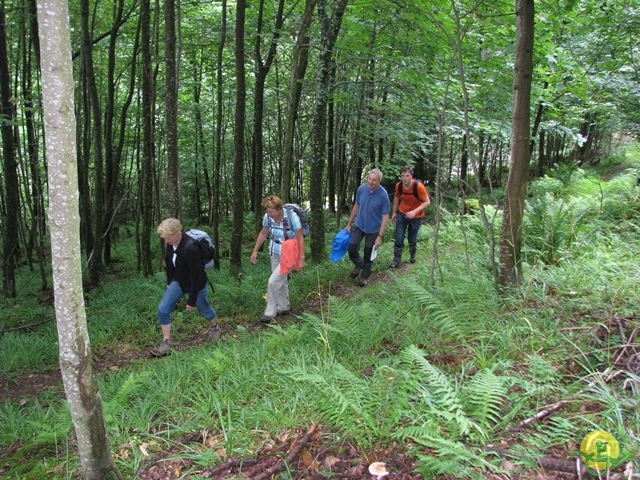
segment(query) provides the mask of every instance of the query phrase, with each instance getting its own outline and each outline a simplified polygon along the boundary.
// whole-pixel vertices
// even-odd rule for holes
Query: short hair
[[[283,202],[278,196],[274,195],[271,195],[264,198],[261,204],[262,208],[265,210],[268,208],[272,208],[278,210],[282,210],[283,208]]]
[[[409,173],[413,176],[414,172],[414,168],[410,166],[406,165],[407,166],[402,167],[401,171],[401,175],[408,172]]]
[[[167,218],[158,225],[157,232],[163,239],[169,236],[175,235],[181,232],[183,228],[181,222],[175,218]]]
[[[376,168],[369,170],[369,174],[374,174],[378,175],[380,183],[381,181],[382,183],[383,176],[382,172],[380,169]]]

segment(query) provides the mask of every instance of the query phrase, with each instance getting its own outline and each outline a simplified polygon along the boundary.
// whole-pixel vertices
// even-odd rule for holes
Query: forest
[[[638,451],[637,384],[637,273],[632,260],[637,237],[638,46],[640,2],[634,0],[363,2],[340,0],[204,2],[61,2],[0,0],[0,33],[2,272],[0,442],[8,478],[101,478],[126,476],[226,478],[211,465],[259,456],[254,478],[314,478],[310,472],[338,475],[340,462],[363,464],[390,454],[396,477],[504,478],[559,465],[572,475],[590,474],[563,463],[589,429],[614,433],[624,453]],[[379,261],[370,293],[352,290],[343,266],[326,263],[332,237],[345,223],[356,190],[373,166],[384,171],[383,185],[391,192],[403,165],[409,164],[433,195],[421,238],[418,268],[389,273]],[[197,321],[184,314],[177,321],[185,348],[159,366],[146,367],[145,347],[155,342],[155,311],[162,282],[162,246],[154,228],[168,215],[210,232],[220,252],[222,268],[214,273],[212,300],[220,314],[226,339],[219,351],[200,344]],[[263,297],[266,262],[252,268],[247,259],[262,218],[261,198],[271,193],[306,207],[310,221],[309,267],[292,281],[295,319],[260,331],[255,324]],[[258,453],[293,447],[299,433],[323,464],[290,456],[276,472]],[[149,449],[180,459],[162,474],[150,472]],[[68,409],[52,376],[60,362]],[[506,427],[512,433],[504,450],[492,444]],[[393,319],[393,332],[377,322],[376,309]],[[79,414],[67,378],[80,383]],[[369,478],[368,472],[344,468],[343,478]],[[216,388],[188,390],[177,378]],[[333,467],[325,453],[342,439]],[[239,367],[238,359],[247,357],[261,370]],[[254,406],[256,391],[274,408]],[[36,391],[25,389],[25,378],[35,375]],[[194,451],[185,439],[200,431]],[[632,479],[634,463],[619,470]],[[16,468],[24,454],[30,470]],[[523,432],[539,417],[539,430]],[[389,233],[381,257],[392,249]],[[373,322],[371,331],[362,331],[361,321]],[[252,377],[267,381],[267,393]],[[551,415],[565,408],[571,415]]]

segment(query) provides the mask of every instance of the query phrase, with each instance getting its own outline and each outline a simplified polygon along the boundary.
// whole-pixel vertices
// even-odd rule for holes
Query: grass
[[[263,295],[269,270],[267,255],[261,253],[258,266],[246,265],[241,278],[225,269],[210,273],[216,291],[209,296],[227,333],[222,344],[178,351],[161,360],[138,360],[121,369],[101,374],[98,379],[112,448],[120,471],[130,478],[148,457],[171,446],[198,465],[211,465],[231,456],[249,457],[280,433],[317,421],[335,438],[348,438],[367,451],[400,441],[418,459],[422,475],[479,478],[502,469],[500,460],[485,449],[510,437],[509,450],[515,473],[537,468],[536,458],[574,449],[591,428],[612,432],[625,451],[639,451],[637,432],[640,426],[637,373],[626,371],[611,380],[607,375],[621,367],[612,363],[622,351],[622,338],[638,327],[640,283],[638,228],[633,219],[639,205],[633,167],[605,181],[596,181],[595,173],[578,171],[555,182],[552,176],[536,181],[530,188],[546,199],[527,219],[530,230],[546,234],[549,218],[557,235],[550,242],[538,237],[526,243],[526,285],[507,296],[498,295],[487,266],[486,232],[474,216],[464,217],[467,238],[460,233],[460,216],[445,217],[439,237],[439,268],[435,286],[430,285],[428,257],[434,232],[426,225],[420,230],[420,261],[402,274],[389,272],[388,281],[355,290],[347,280],[348,262],[309,265],[290,282],[293,308],[303,312],[296,322],[252,330],[264,307]],[[124,239],[117,249],[116,267],[100,288],[86,294],[87,321],[95,355],[121,355],[155,345],[159,338],[155,311],[165,283],[161,273],[147,279],[132,274],[135,257],[132,241]],[[0,442],[11,479],[79,478],[79,463],[74,454],[72,427],[64,400],[48,391],[22,402],[0,402]],[[38,323],[29,330],[10,330],[0,338],[0,375],[11,381],[26,373],[58,368],[52,309],[37,304],[30,272],[21,272],[23,303],[3,306],[0,323],[5,328]],[[205,324],[196,314],[177,313],[174,320],[175,342],[203,331]],[[505,431],[560,400],[568,403],[554,414],[508,436]],[[205,431],[212,440],[202,451],[179,441],[184,435]],[[373,273],[387,272],[393,244],[387,237]],[[567,221],[567,210],[579,206],[582,214]],[[546,185],[552,185],[553,197],[545,196]],[[601,200],[593,192],[607,192]]]

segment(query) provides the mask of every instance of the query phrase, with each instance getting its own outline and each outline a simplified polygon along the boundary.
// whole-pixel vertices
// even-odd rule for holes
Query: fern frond
[[[483,370],[474,375],[464,389],[465,406],[468,414],[477,423],[485,429],[489,429],[493,425],[498,424],[503,415],[502,408],[507,391],[506,378],[497,376],[492,372],[488,370]]]
[[[151,376],[152,371],[143,371],[135,373],[131,373],[120,387],[115,397],[115,401],[122,406],[126,406],[129,401],[138,395],[141,390],[140,386],[145,380]]]
[[[430,323],[433,323],[443,335],[461,337],[462,334],[459,328],[458,321],[452,313],[452,309],[438,298],[433,290],[424,287],[412,281],[404,280],[400,281],[403,291],[408,292],[412,299],[422,307],[426,309],[429,314],[428,318]]]
[[[479,448],[471,448],[462,442],[449,440],[436,430],[430,427],[406,427],[399,430],[394,436],[399,439],[411,438],[415,442],[431,450],[435,450],[436,455],[417,454],[425,464],[420,471],[429,475],[453,475],[459,478],[467,478],[472,468],[483,467],[494,472],[498,469],[486,459],[486,455]]]
[[[458,392],[443,373],[426,359],[424,351],[414,346],[409,346],[401,352],[401,358],[406,362],[417,366],[421,374],[425,376],[425,382],[417,387],[423,399],[429,405],[433,412],[443,417],[450,422],[454,422],[460,436],[468,434],[473,425],[467,416],[462,405]]]

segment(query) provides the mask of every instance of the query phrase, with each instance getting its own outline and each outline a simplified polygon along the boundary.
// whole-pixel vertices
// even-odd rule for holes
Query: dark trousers
[[[417,250],[417,242],[418,234],[423,218],[418,218],[410,219],[400,212],[397,212],[396,217],[396,223],[394,251],[394,261],[400,263],[403,251],[404,242],[406,233],[408,229],[408,241],[410,253],[410,256],[413,260],[416,256]]]
[[[355,264],[353,265],[363,267],[360,276],[363,280],[368,279],[371,273],[372,262],[371,258],[371,254],[379,232],[371,233],[365,233],[356,226],[353,226],[350,231],[351,235],[350,242],[348,248],[349,259]],[[364,237],[365,242],[364,257],[363,259],[359,253],[360,245]]]

